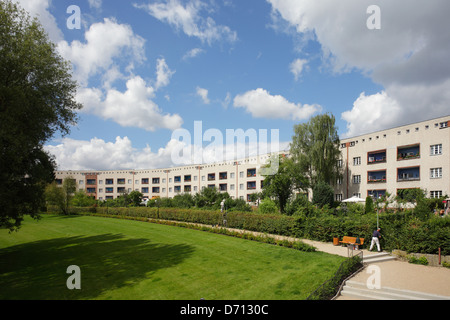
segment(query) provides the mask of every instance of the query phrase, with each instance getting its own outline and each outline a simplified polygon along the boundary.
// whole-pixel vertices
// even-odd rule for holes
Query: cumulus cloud
[[[266,0],[272,5],[273,15],[277,19],[288,23],[297,35],[316,40],[321,46],[324,66],[335,73],[343,73],[357,70],[373,79],[375,83],[383,85],[384,89],[371,97],[363,95],[356,100],[352,109],[341,115],[348,122],[349,135],[367,132],[369,128],[364,121],[357,117],[359,110],[369,110],[370,106],[386,110],[385,106],[374,101],[384,100],[389,106],[396,105],[396,112],[380,118],[374,126],[370,126],[370,130],[378,130],[394,125],[400,125],[408,121],[421,121],[426,110],[427,118],[442,116],[448,113],[450,81],[450,65],[447,60],[450,49],[450,34],[444,31],[450,29],[450,21],[447,14],[450,10],[450,2],[446,0],[432,0],[425,2],[417,0],[378,1],[364,0],[357,1],[349,0],[336,1],[332,0],[317,1],[313,0],[298,1],[294,0]],[[370,16],[367,12],[367,8],[376,3],[381,9],[381,30],[371,30],[367,28],[367,20]]]
[[[213,163],[231,160],[240,160],[244,157],[250,157],[284,150],[290,146],[288,142],[259,141],[258,143],[243,143],[225,144],[225,141],[205,146],[192,145],[190,141],[183,141],[173,138],[164,146],[154,152],[148,145],[141,149],[134,148],[132,142],[128,137],[118,137],[112,142],[108,142],[102,139],[96,138],[89,140],[77,140],[69,138],[65,138],[55,145],[45,145],[45,150],[55,156],[58,170],[117,170],[169,168],[174,166]]]
[[[207,4],[199,0],[191,0],[186,2],[185,7],[180,0],[168,0],[163,2],[154,2],[147,4],[139,5],[135,4],[134,6],[144,10],[153,17],[170,25],[177,30],[182,30],[187,36],[199,38],[202,42],[206,42],[209,44],[216,41],[220,41],[224,40],[232,43],[237,40],[237,36],[236,32],[231,30],[228,26],[218,25],[216,23],[211,17],[203,17],[201,14],[202,11],[206,11],[210,8]]]
[[[154,131],[160,128],[173,130],[179,128],[183,122],[182,118],[177,114],[164,114],[152,100],[155,90],[151,86],[147,86],[144,80],[140,76],[136,76],[126,82],[126,92],[121,92],[115,89],[108,90],[105,97],[101,90],[96,88],[84,88],[79,91],[77,98],[85,107],[84,112],[95,114],[103,118],[112,120],[125,127],[136,127],[144,129],[148,131]]]
[[[48,11],[49,7],[51,4],[51,0],[19,0],[20,7],[22,7],[34,17],[37,17],[47,32],[51,41],[57,42],[63,39],[63,35],[62,31],[58,28],[55,17]]]
[[[131,169],[148,169],[170,167],[172,166],[171,157],[172,150],[181,142],[174,140],[170,140],[165,147],[153,152],[148,145],[142,149],[137,149],[133,147],[131,140],[127,137],[117,137],[114,142],[107,142],[101,139],[95,138],[88,141],[65,138],[57,145],[49,145],[45,146],[46,151],[55,156],[57,164],[58,170],[108,170]]]
[[[361,122],[364,126],[365,130],[369,132],[377,131],[379,128],[379,122],[382,121],[385,126],[390,127],[395,126],[397,119],[402,113],[401,108],[397,101],[388,96],[386,92],[383,92],[367,96],[364,91],[355,102],[352,109],[342,113],[342,117],[347,123],[347,131],[346,136],[350,137],[355,136],[361,133]]]
[[[311,105],[305,104],[303,105],[299,103],[297,104],[290,102],[287,99],[280,95],[272,95],[267,91],[259,87],[258,89],[249,91],[241,95],[237,95],[234,99],[234,107],[242,107],[254,117],[259,118],[278,118],[292,120],[303,120],[307,119],[317,112],[321,111],[321,106],[315,104]]]
[[[135,63],[142,63],[145,59],[144,49],[145,41],[143,38],[135,34],[129,25],[121,24],[117,23],[114,19],[105,18],[103,22],[96,23],[92,24],[85,34],[85,43],[75,40],[70,44],[66,41],[60,41],[57,46],[60,53],[64,58],[72,62],[74,69],[74,75],[78,82],[83,86],[87,86],[89,82],[89,78],[98,74],[106,72],[112,69],[116,72],[116,77],[120,77],[119,65],[119,61],[128,61],[124,69],[129,71],[133,69]]]

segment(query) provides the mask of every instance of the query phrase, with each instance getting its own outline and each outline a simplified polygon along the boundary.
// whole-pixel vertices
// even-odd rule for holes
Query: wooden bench
[[[339,241],[339,242],[344,244],[359,245],[363,245],[364,241],[364,238],[360,238],[360,243],[358,244],[356,244],[356,237],[344,236],[342,241]]]

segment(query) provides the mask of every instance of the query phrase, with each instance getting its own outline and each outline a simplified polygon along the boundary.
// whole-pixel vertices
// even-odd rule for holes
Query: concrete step
[[[340,294],[345,297],[350,297],[354,299],[365,300],[450,300],[450,297],[431,294],[426,293],[394,288],[386,287],[382,287],[379,289],[369,289],[365,283],[362,283],[351,280],[347,280],[344,287]]]
[[[371,263],[387,261],[394,260],[396,259],[396,257],[391,255],[392,254],[385,252],[387,253],[382,252],[382,253],[368,255],[364,255],[363,258],[363,262],[366,263]]]

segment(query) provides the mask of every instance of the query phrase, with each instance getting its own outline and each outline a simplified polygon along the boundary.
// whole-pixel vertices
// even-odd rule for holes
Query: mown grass
[[[333,275],[344,258],[319,252],[303,252],[293,249],[205,232],[170,226],[135,221],[86,216],[60,216],[44,215],[40,222],[27,218],[19,232],[9,234],[8,230],[0,230],[0,299],[69,299],[198,300],[202,298],[209,300],[282,300],[304,299],[321,284]],[[69,275],[66,271],[69,265],[78,265],[81,270],[81,290],[69,290],[65,284]]]

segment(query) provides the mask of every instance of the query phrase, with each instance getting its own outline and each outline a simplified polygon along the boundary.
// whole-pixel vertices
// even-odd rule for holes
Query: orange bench
[[[360,239],[360,243],[357,244],[356,241],[357,238],[355,237],[344,236],[342,241],[339,241],[339,242],[344,244],[359,245],[363,245],[364,241],[364,238],[358,238]]]

